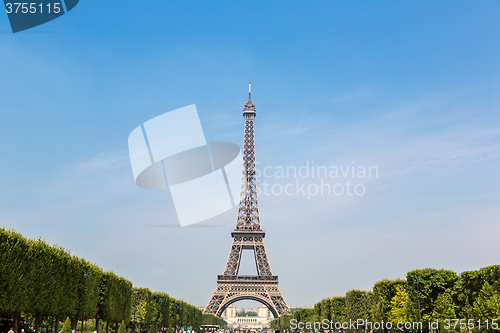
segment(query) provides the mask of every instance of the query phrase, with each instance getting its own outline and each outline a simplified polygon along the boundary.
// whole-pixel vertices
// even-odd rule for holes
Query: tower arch
[[[276,319],[279,315],[277,311],[273,306],[272,302],[271,302],[267,299],[261,296],[254,296],[234,295],[234,296],[227,299],[224,303],[220,305],[219,309],[216,314],[218,317],[222,316],[222,314],[226,309],[228,307],[232,304],[243,300],[251,300],[256,301],[262,304],[267,307]]]

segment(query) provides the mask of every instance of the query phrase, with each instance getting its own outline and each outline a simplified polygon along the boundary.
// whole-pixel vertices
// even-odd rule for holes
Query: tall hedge
[[[338,297],[333,297],[330,299],[331,305],[331,315],[330,319],[334,321],[335,322],[343,322],[347,320],[346,307],[346,298],[344,297],[340,297],[336,296]]]
[[[26,319],[34,318],[35,331],[41,319],[49,317],[57,322],[69,318],[74,329],[77,320],[94,318],[117,324],[123,322],[149,325],[158,324],[167,327],[173,323],[171,315],[175,315],[178,325],[196,325],[202,322],[201,311],[192,305],[180,300],[171,299],[166,293],[159,292],[153,293],[147,288],[134,288],[130,281],[111,272],[103,270],[96,265],[71,254],[63,248],[48,244],[42,240],[28,239],[16,231],[0,228],[0,314],[5,318],[13,319],[16,332],[20,330],[16,325],[22,314]],[[175,312],[170,312],[173,307]]]
[[[370,314],[371,304],[372,292],[360,290],[351,290],[346,293],[346,309],[347,319],[354,321],[361,319],[366,319],[370,320]]]
[[[123,278],[110,271],[105,271],[101,276],[100,292],[98,306],[98,314],[100,319],[114,323],[129,322],[131,318],[132,296],[132,284],[130,281]]]

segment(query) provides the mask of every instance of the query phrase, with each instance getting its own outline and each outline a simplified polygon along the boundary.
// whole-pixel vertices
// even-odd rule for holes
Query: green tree
[[[132,287],[132,282],[122,277],[118,277],[114,274],[115,284],[115,290],[110,298],[110,306],[114,309],[112,312],[113,316],[109,319],[115,323],[123,319],[125,322],[129,322],[131,317]]]
[[[465,271],[460,274],[459,282],[456,286],[457,302],[456,301],[458,307],[457,314],[460,318],[477,318],[474,314],[473,305],[479,295],[486,282],[496,290],[500,292],[500,265],[493,265],[491,266],[487,266],[475,271]]]
[[[96,320],[102,319],[107,322],[118,323],[122,321],[129,322],[131,318],[132,282],[121,277],[112,272],[106,271],[101,275],[100,290],[98,305],[98,311]]]
[[[326,319],[328,319],[328,321],[331,317],[331,300],[330,298],[326,298],[321,301],[321,311],[320,316],[321,320]]]
[[[71,254],[63,248],[49,244],[42,240],[28,239],[17,232],[0,227],[0,313],[2,317],[13,321],[13,330],[19,331],[18,323],[21,319],[33,325],[36,332],[40,323],[55,322],[54,330],[58,330],[58,324],[61,318],[67,318],[64,329],[70,333],[82,316],[86,319],[95,318],[97,328],[99,319],[106,320],[106,332],[108,323],[130,322],[132,307],[134,312],[133,322],[139,324],[160,323],[165,326],[169,325],[171,303],[166,293],[155,293],[156,298],[151,298],[151,291],[146,288],[136,288],[132,302],[132,283],[125,279],[111,272],[105,272],[98,266]],[[200,310],[190,304],[175,300],[176,316],[180,314],[179,308],[182,308],[182,319],[189,324],[201,323],[202,317]],[[212,321],[223,324],[220,318]]]
[[[318,323],[321,319],[321,301],[316,303],[315,302],[313,310],[314,314],[314,321],[318,321]]]
[[[330,319],[335,322],[343,322],[347,320],[346,309],[346,298],[344,297],[335,296],[330,299],[331,307],[330,305],[331,311],[331,317]]]
[[[396,292],[390,303],[390,310],[388,315],[388,319],[394,324],[408,321],[408,311],[407,307],[408,303],[408,294],[404,285],[400,284],[396,286]]]
[[[293,319],[296,319],[297,321],[306,322],[313,322],[314,320],[314,311],[313,309],[309,309],[301,308],[299,309],[294,309],[296,310],[292,311]]]
[[[122,320],[119,327],[118,332],[119,333],[127,333],[127,331],[126,324],[124,320]]]
[[[367,291],[357,290],[351,290],[346,293],[346,309],[347,319],[355,321],[359,319],[366,319],[370,320],[371,304],[372,300],[372,293]]]
[[[388,321],[390,319],[388,318],[391,308],[391,302],[396,294],[398,286],[406,286],[406,281],[400,279],[394,280],[387,279],[383,279],[375,283],[373,287],[373,302],[371,310],[372,310],[372,317],[374,322]]]
[[[453,298],[456,297],[456,285],[460,279],[455,272],[449,270],[425,268],[411,271],[407,273],[407,282],[406,286],[409,298],[408,301],[408,321],[419,322],[419,306],[422,321],[427,322],[433,318],[433,307],[439,295],[447,291]]]
[[[71,321],[69,317],[68,316],[63,326],[62,331],[64,333],[71,333],[72,331],[71,325]]]
[[[0,229],[0,288],[2,296],[0,299],[0,313],[11,317],[13,320],[14,331],[19,332],[17,325],[21,312],[26,311],[29,307],[31,283],[32,285],[31,276],[32,277],[28,263],[32,260],[29,250],[32,242],[31,242],[20,234],[12,230]]]
[[[157,324],[168,327],[169,325],[170,298],[168,294],[161,292],[153,292],[151,296],[151,311],[152,323]]]
[[[176,327],[179,325],[179,313],[180,301],[176,299],[172,298],[170,300],[170,321],[171,325],[173,325],[175,331]],[[203,319],[204,319],[208,321],[209,316],[205,314]],[[202,323],[206,324],[210,324],[212,323],[206,322],[205,321]]]
[[[434,304],[432,315],[433,319],[439,320],[440,325],[444,324],[444,319],[451,319],[456,318],[455,310],[456,306],[449,292],[443,292],[445,293],[439,294]]]
[[[485,282],[477,298],[474,302],[473,307],[473,311],[476,317],[482,320],[500,319],[500,295],[489,283]]]
[[[141,288],[135,287],[133,291],[133,299],[132,304],[134,308],[132,315],[133,320],[140,330],[141,325],[147,325],[151,323],[151,293],[150,289],[146,288]]]

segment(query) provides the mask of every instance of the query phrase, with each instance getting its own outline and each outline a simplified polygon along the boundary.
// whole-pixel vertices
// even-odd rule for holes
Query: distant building
[[[228,306],[221,316],[228,324],[228,326],[235,328],[269,328],[270,322],[274,318],[269,310],[266,306],[261,306],[257,308],[249,310],[249,312],[256,312],[258,316],[237,316],[237,313],[242,311],[233,306]]]

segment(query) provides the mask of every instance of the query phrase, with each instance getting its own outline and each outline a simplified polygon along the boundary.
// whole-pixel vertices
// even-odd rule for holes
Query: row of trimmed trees
[[[269,326],[274,329],[278,329],[287,330],[290,326],[290,321],[294,319],[297,322],[303,322],[301,323],[310,322],[314,322],[314,310],[309,308],[291,308],[291,314],[286,314],[272,320]]]
[[[303,309],[273,320],[271,327],[285,329],[290,326],[290,319],[296,319],[303,322],[320,322],[325,319],[340,323],[365,319],[369,322],[413,323],[422,322],[424,331],[429,327],[428,322],[439,320],[441,328],[445,319],[463,319],[467,324],[469,328],[478,326],[477,320],[492,322],[495,318],[500,329],[500,265],[493,265],[474,271],[466,271],[459,274],[449,270],[439,270],[430,268],[413,270],[408,272],[405,280],[398,279],[394,280],[385,279],[376,282],[371,291],[355,290],[348,291],[345,296],[326,298],[315,304],[312,310]]]
[[[95,319],[98,330],[100,320],[106,322],[106,332],[109,324],[114,326],[123,321],[130,327],[135,326],[140,329],[141,325],[159,325],[164,327],[189,325],[196,326],[203,324],[220,324],[221,319],[212,315],[203,315],[200,309],[181,300],[177,300],[162,292],[152,292],[147,288],[133,287],[130,281],[109,271],[105,271],[96,265],[71,254],[63,248],[48,244],[41,240],[29,239],[14,231],[0,227],[0,318],[12,319],[15,332],[19,332],[19,321],[30,321],[37,332],[41,321],[50,323],[55,332],[59,331],[59,322],[70,318],[72,328],[76,329],[78,320]]]

